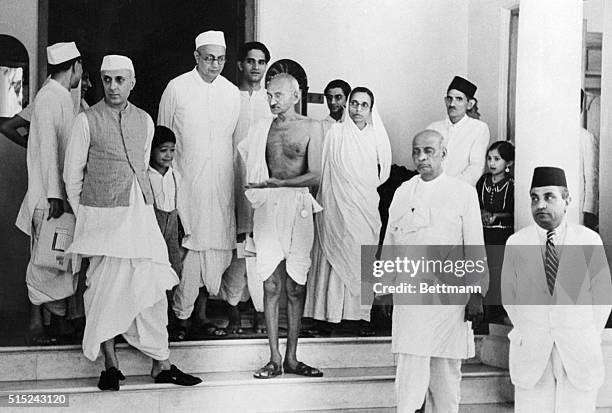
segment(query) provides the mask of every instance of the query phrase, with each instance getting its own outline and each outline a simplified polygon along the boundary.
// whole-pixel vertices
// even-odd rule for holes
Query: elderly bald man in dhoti
[[[356,87],[349,95],[347,112],[349,119],[331,126],[324,141],[322,175],[318,198],[323,208],[322,212],[316,215],[316,234],[313,267],[308,281],[305,316],[338,324],[342,320],[364,320],[361,335],[371,335],[375,331],[369,326],[371,305],[361,303],[361,245],[374,245],[378,243],[381,221],[378,209],[379,198],[377,187],[389,178],[391,163],[391,149],[388,135],[375,107],[373,93],[365,87]]]
[[[310,256],[314,235],[313,213],[320,211],[320,207],[309,192],[309,187],[316,185],[320,179],[322,128],[319,122],[296,113],[294,106],[299,100],[299,86],[295,78],[282,72],[268,83],[267,93],[271,111],[277,118],[261,120],[250,130],[247,138],[237,146],[246,163],[248,185],[246,195],[254,207],[253,234],[257,258],[256,267],[258,277],[264,281],[264,307],[270,350],[270,361],[254,374],[254,378],[267,379],[275,377],[285,372],[312,377],[320,377],[324,373],[297,360],[297,343],[304,306],[305,285],[311,262]],[[286,288],[288,301],[287,306],[288,332],[285,359],[283,364],[278,341],[279,301],[283,283]]]
[[[153,195],[147,172],[154,130],[153,122],[149,115],[129,102],[128,97],[135,84],[135,71],[131,60],[125,56],[111,55],[104,57],[101,68],[101,77],[105,98],[76,117],[66,155],[64,177],[69,202],[76,216],[74,240],[67,252],[91,258],[87,273],[87,289],[84,294],[86,321],[82,347],[85,356],[93,361],[98,357],[101,347],[105,360],[105,370],[101,374],[98,386],[101,390],[119,390],[119,381],[124,380],[115,351],[114,337],[121,334],[128,343],[152,359],[151,375],[156,383],[172,383],[182,385],[196,385],[202,380],[181,371],[169,362],[166,291],[178,283],[178,278],[170,265],[166,246],[156,220],[153,208]]]

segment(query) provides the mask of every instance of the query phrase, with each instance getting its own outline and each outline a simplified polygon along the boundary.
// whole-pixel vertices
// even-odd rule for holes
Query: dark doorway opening
[[[107,54],[122,54],[132,58],[135,67],[137,83],[130,97],[130,101],[148,112],[156,120],[160,96],[168,82],[178,75],[192,69],[195,64],[193,54],[195,37],[205,30],[220,30],[225,33],[227,48],[227,60],[222,74],[235,84],[237,80],[236,57],[239,45],[247,38],[252,38],[252,33],[246,34],[245,27],[252,28],[253,14],[250,9],[253,2],[248,0],[106,0],[49,0],[48,35],[47,45],[62,41],[75,41],[84,56],[85,65],[89,69],[94,86],[87,97],[90,105],[103,97],[99,77],[99,69],[103,56]]]

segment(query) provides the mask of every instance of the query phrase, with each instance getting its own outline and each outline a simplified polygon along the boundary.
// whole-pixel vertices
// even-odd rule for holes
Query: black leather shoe
[[[125,380],[125,376],[123,375],[121,371],[114,367],[112,367],[103,372],[102,370],[98,384],[98,388],[101,390],[111,390],[118,391],[120,388],[119,381]]]

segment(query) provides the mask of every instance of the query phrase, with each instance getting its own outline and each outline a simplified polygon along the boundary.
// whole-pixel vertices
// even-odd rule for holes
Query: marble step
[[[394,404],[394,367],[370,367],[366,368],[356,368],[324,369],[325,376],[321,378],[305,378],[293,375],[285,375],[269,380],[255,380],[251,371],[203,373],[198,375],[205,380],[202,384],[192,387],[184,387],[154,384],[149,376],[128,376],[119,392],[101,392],[96,388],[97,378],[64,379],[6,382],[0,382],[0,394],[25,392],[32,393],[63,393],[68,395],[70,405],[62,408],[62,412],[82,412],[86,411],[105,412],[127,411],[131,413],[174,412],[281,412],[352,409],[365,409],[392,408]],[[463,365],[462,404],[500,403],[512,400],[512,390],[507,371],[476,364]]]
[[[67,346],[25,347],[0,347],[0,381],[33,380],[44,380],[97,377],[104,368],[101,355],[95,363],[84,358],[80,345]],[[269,357],[267,339],[235,339],[171,343],[171,361],[184,370],[190,372],[222,372],[255,370],[265,363]],[[298,357],[311,365],[322,368],[382,367],[395,366],[395,358],[391,351],[391,337],[371,337],[369,338],[308,338],[300,339],[298,349]],[[126,344],[117,344],[117,351],[122,371],[127,375],[147,375],[151,367],[150,359]],[[475,358],[465,361],[470,364],[479,363]],[[281,339],[281,352],[284,352],[285,339]],[[476,342],[478,347],[482,337],[477,337]]]

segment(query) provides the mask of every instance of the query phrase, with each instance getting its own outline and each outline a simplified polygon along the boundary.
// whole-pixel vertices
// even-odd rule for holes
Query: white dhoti
[[[147,355],[158,360],[168,359],[167,312],[166,292],[178,283],[178,277],[170,265],[166,245],[157,223],[152,205],[146,205],[138,183],[134,177],[128,207],[101,208],[79,205],[78,209],[74,240],[67,252],[90,257],[90,263],[87,272],[87,289],[84,294],[86,324],[83,340],[83,354],[92,361],[99,355],[100,344],[120,334],[124,335],[126,341]]]
[[[311,252],[314,236],[313,212],[318,212],[321,208],[310,194],[307,188],[301,188],[281,188],[265,189],[265,196],[258,199],[259,203],[254,212],[254,241],[256,249],[256,272],[260,280],[264,281],[270,277],[282,260],[286,260],[286,272],[297,284],[304,285],[311,265]]]
[[[218,297],[226,301],[231,305],[235,306],[240,302],[244,302],[251,298],[256,311],[263,312],[263,282],[257,277],[256,268],[256,257],[238,257],[238,254],[234,254],[230,265],[223,275]]]
[[[175,283],[168,275],[168,266],[148,260],[138,259],[126,259],[102,256],[91,257],[87,277],[87,289],[84,294],[86,324],[83,340],[83,351],[85,356],[94,361],[98,356],[101,342],[102,343],[122,333],[129,344],[156,360],[165,360],[169,358],[167,326],[167,304],[165,290],[171,289]]]
[[[232,257],[232,250],[217,250],[211,249],[202,251],[190,250],[188,249],[183,262],[183,271],[179,284],[175,290],[173,298],[173,309],[177,317],[183,320],[188,319],[193,311],[195,302],[198,296],[200,287],[206,286],[208,293],[212,295],[218,295],[221,284],[222,274],[230,265]]]
[[[231,305],[236,306],[239,302],[243,302],[251,298],[254,307],[257,312],[264,312],[263,301],[263,282],[257,275],[256,259],[253,255],[244,256],[254,252],[254,244],[253,239],[248,233],[244,242],[237,244],[237,248],[232,257],[232,262],[223,275],[218,297],[226,301]]]
[[[397,413],[413,413],[422,406],[423,402],[426,402],[425,413],[457,413],[459,409],[461,372],[461,359],[442,358],[399,353],[395,384],[397,399]]]
[[[38,266],[33,263],[33,258],[30,258],[26,272],[26,282],[28,290],[28,296],[31,303],[35,305],[41,305],[49,302],[48,309],[58,316],[64,316],[66,313],[66,307],[65,303],[59,303],[49,304],[52,302],[64,299],[73,295],[76,291],[78,280],[78,275],[56,269],[49,268]],[[31,251],[34,251],[39,238],[40,231],[45,210],[36,208],[32,217],[31,247]]]
[[[252,188],[245,191],[245,195],[251,203],[254,210],[253,217],[253,236],[256,252],[256,273],[259,280],[264,281],[269,278],[280,263],[286,259],[286,272],[296,283],[304,285],[311,265],[311,252],[314,236],[313,214],[322,210],[321,206],[314,200],[307,187],[283,187],[279,188]],[[248,137],[237,146],[246,164],[246,182],[264,182],[270,178],[265,153],[268,133],[273,119],[263,119],[250,128]]]
[[[232,306],[236,306],[239,302],[243,302],[248,300],[250,296],[248,290],[246,262],[244,258],[238,258],[236,251],[234,249],[230,265],[223,274],[219,291],[218,297]]]
[[[575,387],[568,378],[557,347],[553,346],[550,358],[542,376],[533,388],[525,388],[515,385],[515,413],[594,413],[596,409],[596,402],[598,389],[582,390]]]

